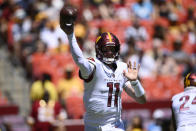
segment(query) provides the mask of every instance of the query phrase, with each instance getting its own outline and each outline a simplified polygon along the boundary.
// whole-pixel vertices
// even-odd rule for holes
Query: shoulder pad
[[[97,65],[95,63],[95,59],[91,57],[87,58],[90,63],[94,65]]]

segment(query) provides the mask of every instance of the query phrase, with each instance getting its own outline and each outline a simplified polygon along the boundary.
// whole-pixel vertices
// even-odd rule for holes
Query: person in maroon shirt
[[[40,100],[35,101],[32,105],[31,114],[27,121],[32,127],[32,131],[52,131],[56,129],[56,128],[63,127],[63,125],[58,124],[61,123],[66,117],[66,113],[62,108],[59,102],[58,101],[54,101],[50,100],[50,96],[48,92],[46,90],[45,92],[42,99]]]

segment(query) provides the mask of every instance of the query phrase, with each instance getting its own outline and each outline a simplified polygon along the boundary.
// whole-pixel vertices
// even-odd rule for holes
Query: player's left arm
[[[125,83],[125,85],[124,89],[126,93],[134,99],[135,99],[135,101],[141,104],[147,103],[146,102],[146,100],[145,91],[140,82],[138,79],[138,74],[140,66],[139,64],[136,68],[136,63],[135,61],[132,69],[132,66],[131,61],[127,64],[128,66],[128,70],[123,72],[125,77],[128,79],[128,82]]]

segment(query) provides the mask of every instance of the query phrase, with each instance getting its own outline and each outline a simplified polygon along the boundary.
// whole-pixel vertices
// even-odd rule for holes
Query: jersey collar
[[[190,87],[187,87],[184,89],[185,91],[192,90],[196,89],[196,87],[192,86],[188,86]]]

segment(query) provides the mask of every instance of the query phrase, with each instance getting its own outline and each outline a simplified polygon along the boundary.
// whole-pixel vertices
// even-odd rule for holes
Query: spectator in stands
[[[161,1],[157,1],[159,2],[157,9],[158,9],[158,15],[161,17],[168,19],[169,18],[170,10],[168,4],[165,0]],[[155,1],[157,0],[153,0]]]
[[[165,39],[166,27],[165,29],[162,25],[156,24],[153,26],[154,30],[153,38],[156,39],[163,40],[161,41],[165,40]]]
[[[141,26],[138,19],[134,19],[133,21],[133,25],[130,26],[126,29],[125,34],[125,38],[128,39],[131,37],[135,39],[137,41],[146,41],[148,38],[148,34],[146,30],[143,26]]]
[[[1,122],[0,127],[0,131],[12,131],[12,127],[9,123],[5,122]]]
[[[170,56],[172,55],[168,52],[164,52],[160,58],[156,61],[156,69],[157,75],[163,75],[168,76],[172,75],[174,76],[179,74],[180,72],[177,64],[175,60],[176,59],[172,59],[174,58]]]
[[[22,37],[26,32],[26,31],[30,29],[28,29],[23,25],[24,19],[26,16],[25,10],[18,5],[15,6],[16,9],[14,13],[13,11],[13,17],[15,24],[14,22],[12,30],[14,42],[16,42],[16,43],[20,41],[23,37]]]
[[[62,54],[70,52],[69,51],[69,45],[64,43],[63,42],[59,37],[58,42],[58,46],[55,48],[49,50],[50,53],[53,54]]]
[[[93,20],[93,12],[91,11],[91,7],[89,2],[87,2],[83,1],[86,2],[84,4],[84,8],[82,14],[82,15],[84,19],[84,20],[88,22]]]
[[[182,49],[183,44],[181,40],[175,40],[173,43],[173,50],[172,54],[171,54],[174,59],[175,59],[177,63],[181,64],[186,63],[189,61],[189,57],[188,56]]]
[[[74,95],[82,97],[83,93],[83,83],[78,77],[74,76],[74,68],[73,64],[68,64],[65,69],[64,76],[64,78],[60,79],[57,86],[58,92],[61,95],[59,95],[61,100],[65,100],[66,98],[71,96]]]
[[[153,116],[153,122],[148,125],[148,127],[147,131],[164,131],[162,129],[162,125],[163,121],[162,120],[164,116],[164,112],[162,110],[158,109],[156,109],[153,113],[152,118]]]
[[[61,27],[57,26],[57,22],[49,20],[48,20],[45,27],[41,30],[40,35],[41,40],[45,43],[46,43],[48,48],[51,49],[57,48],[59,44],[59,39],[60,39],[62,43],[67,44],[68,42],[67,37],[64,37],[65,34],[64,33],[60,28]],[[51,39],[48,39],[49,38]]]
[[[133,12],[136,18],[137,17],[140,19],[146,19],[148,20],[152,18],[153,8],[152,3],[148,0],[137,0],[137,2],[133,4],[132,9]]]
[[[117,17],[117,20],[129,20],[131,15],[130,16],[130,11],[129,10],[125,5],[125,0],[119,0],[117,1],[116,1],[116,5],[114,5],[115,7],[115,17]],[[115,0],[113,0],[114,1],[115,3]]]
[[[196,44],[196,30],[195,32],[196,25],[195,25],[193,20],[189,20],[187,23],[187,26],[188,30],[187,28],[188,32],[187,30],[188,35],[187,33],[188,37],[187,35],[188,39],[187,37],[187,42],[191,45],[192,45]]]
[[[36,54],[43,54],[47,52],[47,46],[44,42],[39,39],[36,41],[36,52],[35,50],[34,54],[38,53]]]
[[[100,1],[94,0],[89,0],[90,3],[95,6],[99,6],[99,5],[104,3],[104,0],[98,0]]]
[[[164,50],[163,49],[162,47],[163,41],[159,39],[156,38],[152,40],[152,49],[148,52],[151,53],[152,56],[155,61],[159,60],[162,55]]]
[[[27,120],[28,124],[32,126],[32,131],[53,131],[56,129],[60,128],[61,130],[64,129],[64,125],[63,121],[65,120],[67,116],[65,110],[63,109],[62,108],[59,102],[52,100],[51,101],[50,94],[47,90],[45,90],[42,98],[39,100],[34,101],[32,105],[31,112],[31,113]]]
[[[100,4],[98,7],[98,11],[99,11],[101,18],[102,19],[110,19],[111,18],[113,14],[112,13],[113,7],[111,1],[105,1],[105,3],[104,4]]]
[[[55,101],[59,100],[58,99],[57,91],[55,86],[51,81],[51,76],[49,74],[45,73],[44,73],[42,77],[42,80],[37,80],[34,82],[33,83],[31,88],[30,95],[32,101],[39,100],[43,97],[44,93],[44,91],[48,91],[48,92],[50,95],[50,99]]]
[[[41,66],[40,65],[46,61],[42,61],[48,56],[47,47],[47,45],[43,43],[44,42],[38,39],[35,44],[36,45],[36,49],[35,51],[27,61],[27,68],[28,66],[27,70],[30,75],[30,78],[31,76],[34,80],[41,79],[42,75],[41,73],[43,73],[40,70]]]
[[[129,39],[127,39],[125,44],[122,46],[121,51],[121,57],[123,60],[124,61],[128,61],[129,57],[133,55],[136,51],[136,47],[137,49],[136,45],[135,40],[133,37],[129,37]]]
[[[150,77],[154,76],[152,75],[155,74],[156,70],[155,71],[156,67],[155,69],[156,66],[155,61],[151,55],[152,54],[148,54],[150,53],[144,51],[144,50],[139,49],[136,54],[131,55],[128,60],[136,61],[136,62],[141,64],[139,75],[140,78]]]
[[[188,64],[183,72],[183,76],[186,76],[184,75],[188,74],[188,72],[196,72],[196,65],[195,67],[196,63],[196,53],[192,55]]]
[[[139,116],[135,116],[132,118],[131,125],[130,124],[126,131],[145,131],[145,130],[143,126],[143,122],[141,117]]]
[[[93,41],[92,40],[89,40],[85,41],[83,48],[84,52],[84,56],[87,58],[95,56],[95,51],[94,47],[95,45]]]

